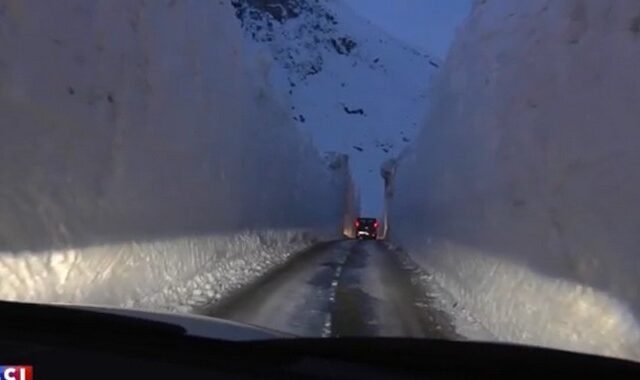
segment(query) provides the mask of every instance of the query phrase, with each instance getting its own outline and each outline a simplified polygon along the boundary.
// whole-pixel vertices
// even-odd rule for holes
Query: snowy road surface
[[[300,254],[288,263],[222,302],[201,311],[212,316],[269,328],[302,336],[404,336],[454,339],[459,338],[454,329],[451,319],[443,312],[433,306],[425,289],[417,286],[412,272],[403,262],[396,252],[388,250],[382,241],[338,241],[319,244]]]

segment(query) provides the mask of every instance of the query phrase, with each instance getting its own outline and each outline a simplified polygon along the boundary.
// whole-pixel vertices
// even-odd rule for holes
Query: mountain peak
[[[310,135],[319,152],[339,152],[351,156],[350,163],[357,186],[382,189],[379,168],[383,162],[398,155],[414,137],[420,122],[426,117],[428,85],[432,75],[438,72],[439,61],[404,44],[356,13],[340,1],[318,0],[233,0],[233,4],[247,39],[268,49],[274,58],[271,79],[275,88],[279,88],[291,105],[291,119],[302,130]]]

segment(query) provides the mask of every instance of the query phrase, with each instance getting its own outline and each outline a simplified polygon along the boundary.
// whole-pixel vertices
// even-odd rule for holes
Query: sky
[[[452,42],[457,27],[468,14],[471,8],[471,0],[343,0],[358,13],[382,28],[395,37],[424,52],[444,59]],[[430,20],[426,24],[424,20]]]

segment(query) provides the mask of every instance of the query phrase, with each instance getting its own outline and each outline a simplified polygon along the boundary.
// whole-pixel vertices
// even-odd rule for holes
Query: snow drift
[[[347,182],[345,168],[327,168],[291,124],[283,98],[272,95],[271,56],[246,43],[229,2],[135,1],[99,1],[67,0],[54,2],[29,0],[4,2],[0,16],[0,250],[0,297],[26,300],[104,303],[112,305],[154,304],[148,300],[160,297],[157,307],[171,307],[175,300],[170,298],[183,287],[210,286],[209,295],[218,297],[229,286],[243,282],[285,259],[292,252],[310,243],[306,231],[339,234]]]
[[[637,106],[640,102],[640,78],[637,74],[637,63],[640,59],[640,4],[635,1],[536,1],[518,2],[506,1],[477,1],[464,28],[460,30],[443,70],[431,116],[414,148],[402,158],[395,171],[394,195],[391,201],[392,235],[459,300],[459,308],[465,308],[499,339],[640,359],[640,287],[637,282],[640,274],[638,219],[640,212],[640,156]]]
[[[295,253],[314,243],[314,237],[302,231],[261,231],[210,235],[198,237],[187,237],[149,242],[128,242],[89,246],[81,249],[64,249],[41,252],[20,252],[16,254],[3,253],[0,257],[0,272],[3,276],[2,287],[2,299],[79,304],[107,305],[131,308],[186,312],[192,312],[204,306],[215,302],[264,274],[274,267],[283,263]]]

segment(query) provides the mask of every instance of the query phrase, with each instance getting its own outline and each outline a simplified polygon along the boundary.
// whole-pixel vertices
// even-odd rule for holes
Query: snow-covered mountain
[[[378,170],[383,161],[396,156],[411,142],[427,112],[428,84],[441,65],[439,59],[405,45],[354,12],[352,8],[338,0],[233,0],[232,4],[248,38],[269,51],[273,57],[271,77],[275,87],[289,100],[291,118],[303,130],[310,134],[315,145],[321,152],[341,152],[349,155],[354,179],[361,192],[363,213],[380,214],[384,186]]]

